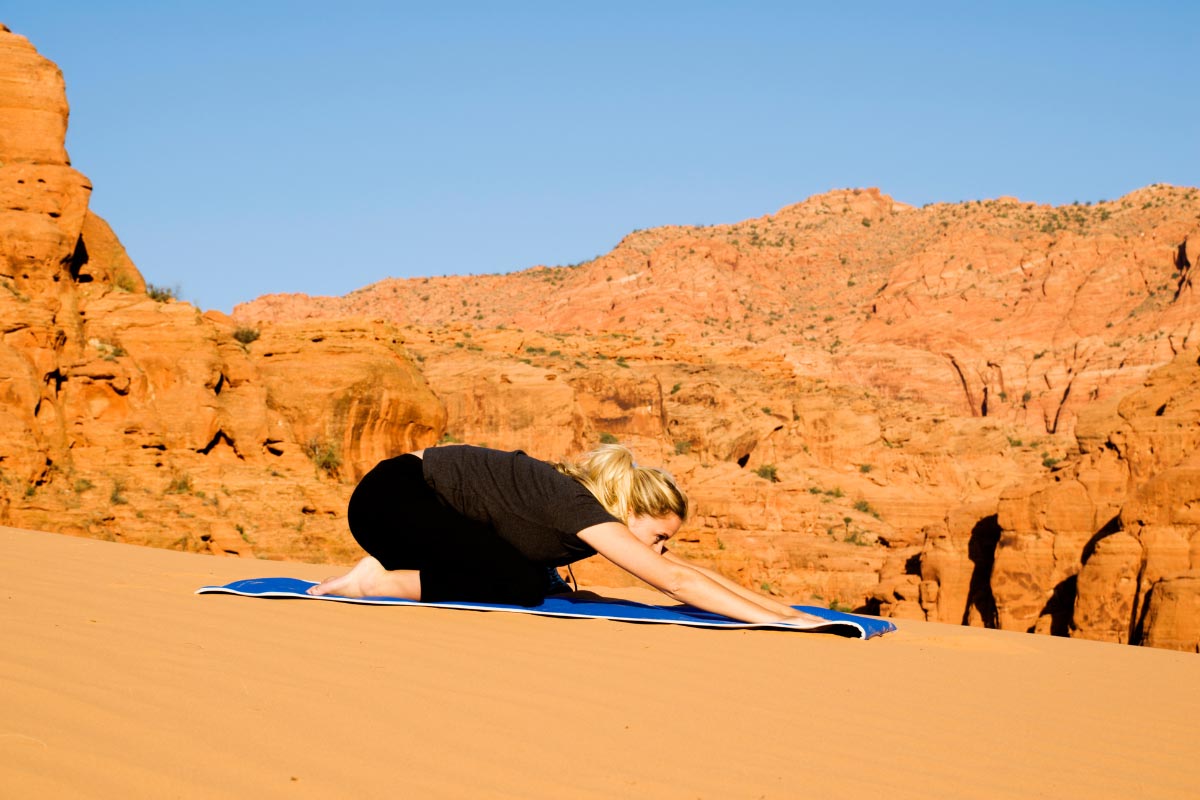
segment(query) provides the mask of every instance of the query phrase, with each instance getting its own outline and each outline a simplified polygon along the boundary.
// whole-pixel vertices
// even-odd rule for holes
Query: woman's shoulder
[[[508,451],[476,445],[456,442],[452,443],[441,443],[412,453],[421,457],[480,458],[503,458],[527,455],[522,450]]]
[[[435,468],[440,466],[466,468],[477,466],[488,469],[503,468],[506,464],[516,468],[523,466],[537,469],[542,467],[553,470],[553,465],[528,456],[522,449],[511,451],[460,443],[434,445],[421,451],[421,456],[426,464]]]

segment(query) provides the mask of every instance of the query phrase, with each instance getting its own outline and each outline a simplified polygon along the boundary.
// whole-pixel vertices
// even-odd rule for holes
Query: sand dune
[[[1196,655],[908,621],[895,633],[869,642],[793,632],[722,631],[411,608],[372,607],[193,595],[196,586],[276,573],[319,579],[328,566],[217,558],[0,527],[0,797],[377,797],[648,798],[1193,797],[1200,780],[1200,659]]]

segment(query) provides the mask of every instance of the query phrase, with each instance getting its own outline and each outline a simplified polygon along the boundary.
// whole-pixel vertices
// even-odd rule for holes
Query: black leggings
[[[382,461],[363,477],[352,495],[348,510],[349,529],[361,547],[390,570],[413,569],[420,571],[421,601],[452,600],[537,605],[544,599],[548,586],[547,568],[529,561],[490,526],[468,519],[444,503],[423,478],[421,458],[408,454]]]

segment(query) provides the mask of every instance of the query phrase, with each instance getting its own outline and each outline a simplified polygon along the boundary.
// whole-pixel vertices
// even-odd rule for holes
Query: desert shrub
[[[117,342],[110,340],[92,341],[103,359],[107,361],[116,361],[116,359],[127,355],[127,351]]]
[[[158,286],[154,284],[148,283],[146,287],[146,295],[157,302],[168,302],[177,299],[177,290],[173,288]]]
[[[245,326],[240,326],[234,331],[233,338],[244,346],[256,341],[260,336],[260,330],[256,328]]]
[[[317,468],[332,476],[336,473],[341,464],[341,458],[339,449],[334,443],[322,442],[314,437],[305,444],[304,451]]]
[[[854,509],[862,513],[870,515],[878,519],[880,516],[878,512],[865,500],[859,500],[854,503]]]
[[[761,478],[769,481],[773,483],[779,481],[777,474],[777,469],[775,465],[771,464],[765,464],[755,469],[755,474]]]
[[[677,455],[684,455],[689,453],[693,444],[687,440],[679,440],[674,443],[674,450]]]
[[[863,536],[862,531],[856,530],[850,532],[844,537],[843,541],[858,546],[868,546],[872,543]]]
[[[193,488],[192,481],[190,475],[184,473],[177,476],[171,480],[165,492],[167,494],[185,494],[191,492]]]
[[[605,444],[617,444],[619,441],[615,435],[607,432],[600,432],[599,439],[600,443]]]

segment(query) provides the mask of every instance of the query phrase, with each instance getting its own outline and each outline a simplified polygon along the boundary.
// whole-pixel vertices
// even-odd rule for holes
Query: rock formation
[[[344,525],[344,506],[352,482],[379,459],[434,442],[442,433],[446,413],[404,351],[403,338],[388,325],[360,320],[240,326],[220,313],[205,313],[147,285],[106,223],[87,209],[91,185],[67,160],[64,142],[68,112],[61,73],[23,38],[0,28],[0,386],[0,523],[221,553],[346,558],[354,549]]]
[[[455,322],[483,330],[502,326],[552,333],[640,335],[651,341],[685,340],[784,359],[799,375],[865,388],[891,398],[942,406],[952,414],[1009,421],[1041,435],[1071,433],[1080,408],[1140,384],[1147,374],[1197,338],[1197,298],[1190,269],[1200,245],[1200,191],[1157,184],[1114,201],[1055,208],[1007,199],[914,209],[872,190],[841,190],[814,197],[761,219],[707,228],[668,227],[632,233],[605,256],[573,267],[541,267],[510,275],[385,280],[337,299],[273,294],[236,308],[234,315],[250,319],[361,314],[429,328]]]

